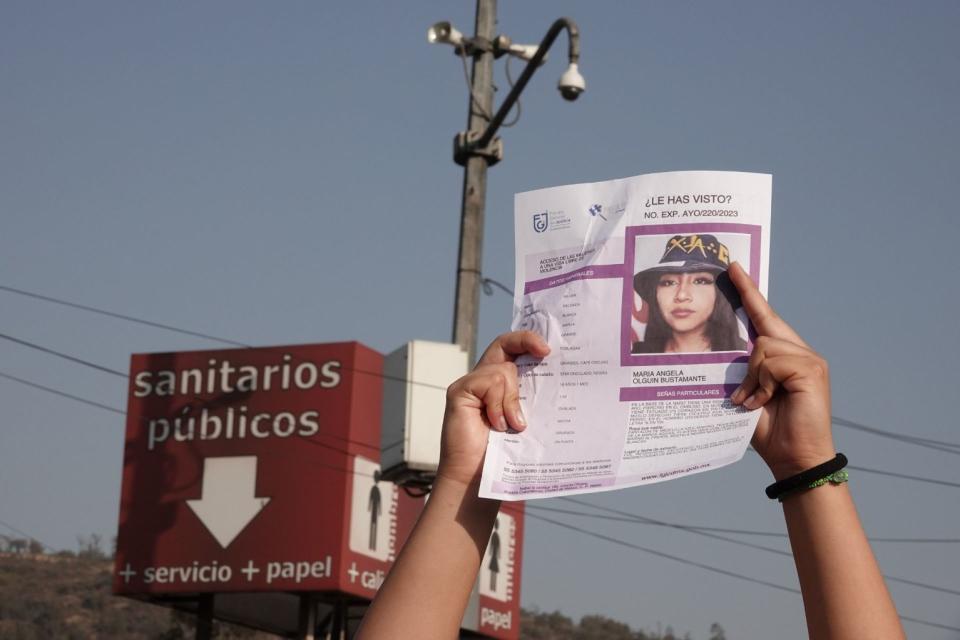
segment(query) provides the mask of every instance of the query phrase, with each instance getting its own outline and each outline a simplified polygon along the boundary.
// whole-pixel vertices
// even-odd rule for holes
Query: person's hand
[[[520,409],[517,370],[514,360],[517,356],[527,353],[540,358],[547,355],[550,349],[541,337],[531,331],[518,331],[501,335],[490,344],[471,373],[456,381],[448,388],[441,444],[441,452],[438,479],[444,478],[467,485],[476,480],[480,473],[490,428],[505,432],[508,427],[518,431],[525,429],[526,421]]]
[[[750,278],[737,262],[728,271],[731,280],[737,287],[745,309],[758,334],[744,381],[731,397],[732,402],[748,409],[763,409],[751,443],[779,481],[832,459],[835,454],[831,429],[830,392],[827,362],[809,347],[791,327],[775,313]]]

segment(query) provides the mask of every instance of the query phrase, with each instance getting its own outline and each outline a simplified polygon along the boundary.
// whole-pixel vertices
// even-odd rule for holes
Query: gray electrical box
[[[446,398],[446,389],[453,382],[468,372],[467,353],[454,344],[415,340],[386,356],[384,363],[384,380],[381,465],[383,478],[401,485],[424,486],[432,482],[439,462],[441,430]]]

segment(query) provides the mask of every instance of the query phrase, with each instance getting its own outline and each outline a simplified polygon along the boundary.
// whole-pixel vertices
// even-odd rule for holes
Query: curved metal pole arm
[[[566,28],[569,38],[569,63],[577,63],[579,58],[579,30],[575,22],[569,18],[563,17],[556,20],[549,29],[540,44],[536,52],[525,68],[510,92],[488,125],[482,136],[471,146],[482,149],[488,146],[533,74],[540,65],[547,52],[561,31]]]

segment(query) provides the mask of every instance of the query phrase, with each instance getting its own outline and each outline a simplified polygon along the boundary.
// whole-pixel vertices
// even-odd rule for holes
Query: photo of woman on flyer
[[[642,298],[647,317],[642,339],[632,343],[631,354],[668,353],[691,353],[729,351],[745,351],[747,344],[741,334],[740,323],[733,309],[740,306],[739,300],[725,273],[732,259],[728,247],[715,236],[707,234],[674,235],[667,241],[665,250],[659,263],[635,274],[633,282],[636,293]]]

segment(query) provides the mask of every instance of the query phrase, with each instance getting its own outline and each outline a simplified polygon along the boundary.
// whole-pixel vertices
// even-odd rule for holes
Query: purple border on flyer
[[[623,277],[625,266],[618,264],[613,265],[594,265],[582,267],[571,272],[533,281],[526,282],[524,286],[524,294],[543,290],[563,285],[573,281],[589,279],[605,279]]]
[[[634,302],[633,273],[635,259],[636,237],[643,235],[657,235],[703,233],[709,232],[743,234],[750,236],[749,277],[759,285],[760,257],[760,239],[761,227],[757,225],[734,223],[687,223],[685,224],[665,224],[641,226],[630,226],[625,229],[625,258],[623,268],[623,305],[621,309],[621,366],[641,366],[645,365],[727,363],[740,360],[746,362],[746,356],[741,352],[711,352],[691,354],[632,354],[630,336],[632,311]],[[755,335],[751,325],[749,332],[751,338]],[[753,347],[749,344],[748,351]]]
[[[620,389],[619,398],[620,402],[639,401],[699,400],[706,399],[715,399],[728,398],[738,386],[737,384],[715,384],[711,385],[687,385],[663,387],[625,387]]]

